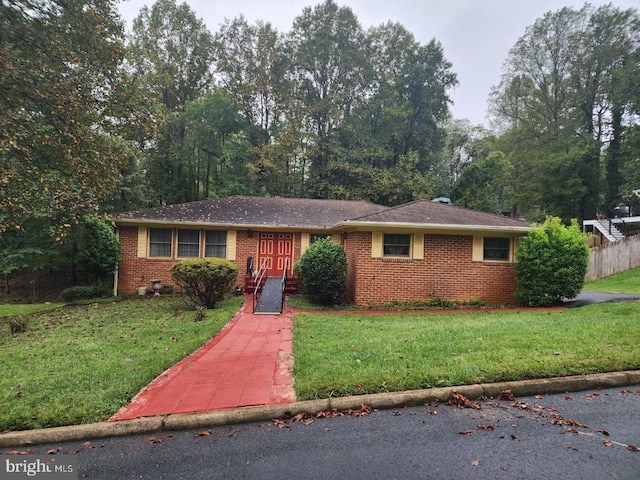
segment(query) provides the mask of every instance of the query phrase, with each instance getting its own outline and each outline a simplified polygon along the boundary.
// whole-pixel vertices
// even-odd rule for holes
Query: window
[[[199,257],[200,243],[200,230],[182,230],[182,229],[178,231],[178,246],[177,257],[181,258],[194,257]]]
[[[510,246],[510,238],[500,238],[484,237],[484,243],[483,256],[484,260],[492,260],[507,261],[509,260]]]
[[[213,257],[226,258],[226,249],[227,231],[221,231],[207,230],[205,238],[205,257]]]
[[[410,257],[410,251],[411,235],[407,234],[384,234],[383,247],[383,256],[389,256]]]
[[[170,229],[150,228],[149,253],[149,257],[171,257],[172,235],[172,230]]]

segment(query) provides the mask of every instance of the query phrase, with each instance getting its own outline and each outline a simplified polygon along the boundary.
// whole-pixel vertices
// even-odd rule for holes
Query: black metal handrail
[[[281,313],[284,303],[285,294],[286,286],[286,282],[288,277],[287,272],[288,274],[289,264],[289,259],[288,256],[285,260],[283,276],[282,277],[282,292]]]
[[[256,307],[258,299],[258,293],[260,290],[261,284],[267,272],[267,268],[269,257],[265,257],[263,260],[259,270],[255,272],[254,279],[255,285],[254,283],[253,302],[253,311],[255,312]]]

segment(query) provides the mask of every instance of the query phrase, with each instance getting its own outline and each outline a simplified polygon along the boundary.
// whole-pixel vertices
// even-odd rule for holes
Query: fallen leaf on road
[[[596,432],[601,433],[606,436],[610,436],[610,432],[606,431],[608,430],[603,429],[600,429],[596,430]]]
[[[511,390],[507,389],[507,390],[502,391],[499,397],[499,400],[508,401],[514,401],[516,400]]]
[[[459,408],[463,408],[482,409],[482,406],[480,404],[471,402],[468,398],[452,390],[450,399],[447,403],[447,405],[455,405],[459,407]]]
[[[155,443],[159,444],[163,443],[163,439],[153,436],[148,439],[148,441],[151,443]]]
[[[213,430],[209,430],[211,429],[196,433],[192,436],[196,437],[200,437],[207,436],[211,435],[212,431]]]
[[[495,431],[496,427],[493,425],[489,425],[485,426],[481,425],[477,425],[476,428],[476,430],[484,430]]]
[[[605,438],[602,442],[606,447],[610,447],[612,446],[612,442],[610,440],[606,439]]]
[[[458,432],[461,435],[472,435],[472,431],[470,430],[463,430]]]
[[[472,466],[477,467],[479,465],[479,461],[477,460],[475,460],[471,462]]]
[[[640,450],[639,448],[633,445],[628,445],[627,447],[627,451],[628,450],[636,452],[639,452]]]

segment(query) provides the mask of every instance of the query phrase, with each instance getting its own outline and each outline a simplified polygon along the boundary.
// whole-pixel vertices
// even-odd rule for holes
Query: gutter
[[[332,228],[363,230],[371,231],[372,230],[384,230],[389,228],[411,230],[430,230],[447,231],[492,232],[515,233],[526,233],[533,227],[529,226],[516,227],[518,226],[498,226],[476,225],[435,224],[423,224],[399,222],[380,222],[344,221],[333,226]]]

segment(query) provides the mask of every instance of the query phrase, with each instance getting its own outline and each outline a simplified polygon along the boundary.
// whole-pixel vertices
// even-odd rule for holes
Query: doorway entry
[[[265,258],[267,258],[267,276],[282,276],[284,272],[285,260],[289,258],[289,264],[288,275],[292,275],[293,265],[293,260],[292,256],[293,248],[293,233],[276,233],[262,232],[259,238],[259,246],[258,265],[261,265]]]

